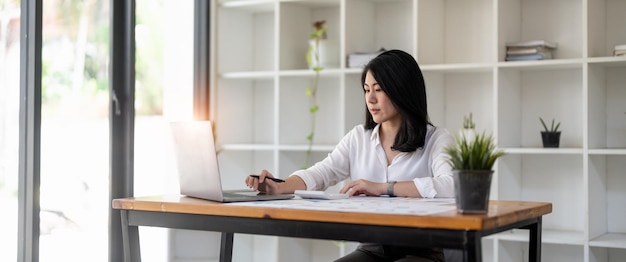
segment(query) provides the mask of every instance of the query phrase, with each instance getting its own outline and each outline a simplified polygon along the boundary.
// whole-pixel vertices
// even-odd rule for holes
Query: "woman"
[[[421,198],[454,197],[452,170],[443,149],[454,144],[454,138],[446,129],[434,127],[430,122],[427,111],[426,90],[421,70],[413,57],[408,53],[398,50],[390,50],[380,54],[365,66],[361,79],[367,109],[365,124],[356,126],[344,136],[337,146],[326,158],[307,169],[297,171],[285,179],[285,183],[277,183],[266,178],[273,175],[264,169],[257,178],[247,177],[245,182],[251,189],[272,193],[292,193],[296,190],[323,190],[346,179],[351,179],[341,188],[340,193],[347,193],[351,196],[364,194],[371,196],[383,195]],[[336,261],[445,261],[441,249],[425,249],[374,244],[361,244],[355,251]]]

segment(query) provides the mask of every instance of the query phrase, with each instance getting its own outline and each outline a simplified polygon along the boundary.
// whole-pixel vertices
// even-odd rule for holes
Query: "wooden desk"
[[[229,205],[182,196],[155,196],[150,197],[125,198],[113,200],[112,207],[121,211],[125,261],[140,261],[139,247],[138,226],[149,226],[222,232],[222,239],[220,261],[232,261],[233,233],[255,234],[320,239],[340,240],[414,246],[419,247],[436,247],[464,250],[464,261],[482,261],[481,237],[512,229],[519,228],[529,230],[529,261],[541,262],[541,236],[542,216],[552,212],[552,203],[509,201],[491,201],[488,215],[461,215],[454,210],[425,216],[348,212],[290,209],[267,207]]]

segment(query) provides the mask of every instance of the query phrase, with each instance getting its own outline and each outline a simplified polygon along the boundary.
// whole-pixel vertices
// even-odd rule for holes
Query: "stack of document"
[[[626,56],[626,44],[624,45],[616,45],[614,48],[614,56]]]
[[[368,62],[383,52],[386,51],[384,48],[379,49],[379,50],[371,52],[358,52],[352,53],[348,55],[347,63],[347,67],[350,68],[361,68],[365,66]]]
[[[554,49],[556,49],[557,45],[556,43],[552,43],[542,40],[533,40],[531,41],[509,43],[506,44],[506,61],[539,60],[550,59],[554,58],[552,54]]]

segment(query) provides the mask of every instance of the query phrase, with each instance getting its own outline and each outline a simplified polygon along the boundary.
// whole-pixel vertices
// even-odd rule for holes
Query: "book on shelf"
[[[552,52],[552,49],[541,46],[536,46],[538,47],[508,47],[506,53],[508,55],[524,55],[542,53],[548,53]]]
[[[614,48],[614,56],[626,56],[626,45],[616,45]]]
[[[361,68],[365,66],[368,62],[383,52],[387,50],[383,48],[379,49],[379,50],[371,52],[358,52],[352,53],[348,55],[347,64],[348,62],[348,68]]]
[[[539,60],[552,59],[552,57],[551,53],[536,53],[538,54],[520,55],[507,55],[506,57],[506,61],[522,61],[535,60]]]
[[[553,54],[552,56],[553,50],[557,48],[557,44],[543,40],[532,40],[530,41],[514,42],[506,44],[506,54],[505,61],[519,61],[534,60],[538,60],[553,59]]]
[[[543,40],[529,40],[531,41],[526,41],[514,42],[506,43],[507,48],[512,47],[542,47],[554,49],[557,48],[557,44]]]

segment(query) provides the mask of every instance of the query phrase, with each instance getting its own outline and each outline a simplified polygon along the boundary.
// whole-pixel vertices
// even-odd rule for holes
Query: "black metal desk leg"
[[[221,232],[221,243],[220,258],[219,262],[230,262],[232,261],[232,257],[233,243],[234,233],[225,232]]]
[[[467,232],[466,235],[467,239],[467,243],[463,251],[463,262],[482,262],[482,243],[481,236],[475,232]]]
[[[541,237],[542,225],[542,217],[537,217],[537,223],[528,226],[529,232],[529,262],[541,262],[541,246],[542,240],[541,242],[542,235]]]
[[[138,226],[129,226],[128,217],[128,210],[121,210],[121,218],[122,234],[123,242],[124,262],[141,262],[140,252]]]

